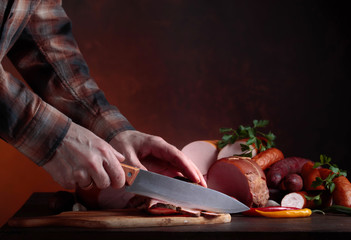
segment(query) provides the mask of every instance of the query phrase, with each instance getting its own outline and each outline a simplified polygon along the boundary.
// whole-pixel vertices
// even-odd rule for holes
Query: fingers
[[[98,165],[90,168],[91,175],[95,183],[98,188],[102,189],[106,188],[110,186],[117,189],[123,187],[125,183],[125,175],[120,163],[125,160],[124,156],[118,152],[109,145],[107,145],[105,150],[103,153],[103,158],[100,160]]]
[[[103,163],[103,167],[106,172],[107,173],[110,180],[110,183],[111,187],[118,189],[123,187],[125,183],[125,175],[123,170],[121,166],[118,161],[113,161],[114,160],[110,161],[104,161]],[[117,156],[116,159],[117,160]]]
[[[174,150],[174,158],[171,160],[173,165],[177,166],[177,165],[181,167],[186,175],[187,176],[195,182],[205,187],[207,187],[206,181],[205,180],[201,172],[200,171],[192,161],[184,154],[179,150],[177,149]]]
[[[82,188],[87,187],[93,181],[98,188],[103,189],[109,187],[120,188],[124,186],[125,182],[125,175],[120,163],[126,159],[126,163],[145,170],[147,169],[140,163],[138,153],[142,158],[150,154],[158,158],[168,162],[192,181],[200,184],[206,187],[206,183],[201,173],[192,161],[185,156],[182,152],[159,137],[141,133],[136,131],[124,133],[120,133],[121,138],[113,144],[121,153],[116,151],[112,146],[88,130],[73,123],[62,143],[57,150],[56,155],[53,159],[57,166],[50,169],[50,173],[63,187],[71,189],[76,185]]]
[[[139,168],[146,169],[140,162],[139,157],[143,160],[146,156],[151,155],[159,159],[166,161],[187,177],[192,181],[200,184],[206,187],[206,182],[202,174],[191,160],[185,156],[182,152],[172,145],[168,143],[160,137],[150,135],[136,131],[124,131],[126,132],[119,133],[118,137],[113,138],[110,143],[114,148],[123,153],[126,158],[126,163]]]
[[[131,166],[139,168],[143,170],[147,170],[145,166],[140,163],[142,162],[140,162],[138,157],[135,151],[133,150],[135,149],[130,149],[125,152],[126,157],[127,161],[126,159],[126,164],[130,165]]]
[[[83,189],[87,189],[90,185],[91,186],[93,181],[89,175],[86,170],[80,169],[73,172],[73,176],[74,182],[76,182],[79,187]]]
[[[159,137],[153,137],[151,141],[148,141],[152,150],[152,154],[157,157],[165,160],[169,162],[183,173],[187,177],[192,181],[198,183],[206,188],[207,186],[206,182],[201,172],[196,166],[188,157],[175,147]]]
[[[93,182],[98,188],[103,189],[111,186],[117,188],[121,188],[125,182],[124,172],[119,163],[124,161],[124,156],[118,152],[109,144],[88,130],[73,123],[72,124],[67,134],[60,145],[56,150],[55,154],[51,160],[43,166],[45,170],[49,172],[52,175],[53,179],[66,189],[73,189],[76,187],[85,188]]]

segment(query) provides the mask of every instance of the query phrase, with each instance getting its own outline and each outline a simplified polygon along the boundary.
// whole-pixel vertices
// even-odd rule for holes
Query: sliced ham
[[[265,174],[255,161],[253,161],[249,158],[235,157],[221,159],[215,162],[208,171],[207,182],[209,188],[219,191],[235,198],[250,207],[264,207],[267,203],[269,196],[269,191],[266,182]]]
[[[167,204],[167,203],[156,199],[146,198],[144,209],[148,212],[154,215],[168,215],[179,214],[179,212],[175,206],[171,204]]]
[[[229,144],[222,148],[219,152],[217,156],[217,159],[220,159],[235,156],[241,155],[244,153],[246,153],[241,150],[241,144],[245,144],[246,142],[246,140],[239,140],[232,144]],[[252,146],[249,147],[252,149],[252,157],[256,156],[257,154],[257,150]]]
[[[144,210],[151,214],[156,215],[171,215],[178,214],[196,217],[203,215],[204,216],[216,216],[220,215],[220,213],[210,212],[197,209],[186,208],[181,206],[176,206],[167,202],[156,199],[149,198],[140,196],[135,196],[135,197],[131,199],[130,203],[128,205],[129,208],[135,208]]]
[[[218,150],[217,147],[217,141],[207,141],[203,140],[205,141],[195,141],[190,143],[183,147],[181,151],[191,160],[192,160],[199,169],[203,175],[206,175],[210,167],[217,159]]]

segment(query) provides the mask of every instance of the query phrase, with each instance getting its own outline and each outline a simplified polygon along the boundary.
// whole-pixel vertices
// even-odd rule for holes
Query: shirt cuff
[[[92,127],[92,131],[107,142],[109,142],[119,133],[128,130],[135,130],[135,129],[129,122],[119,111],[114,109],[114,110],[107,111],[103,113],[98,117],[96,119]]]
[[[67,133],[72,121],[65,115],[47,103],[42,101],[35,115],[28,126],[23,134],[21,139],[13,145],[21,152],[28,157],[35,163],[39,166],[43,166],[46,162],[50,160],[58,147]]]

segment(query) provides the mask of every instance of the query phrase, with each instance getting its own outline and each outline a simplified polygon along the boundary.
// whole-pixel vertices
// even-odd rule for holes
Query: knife
[[[249,210],[247,206],[234,198],[220,192],[191,183],[180,180],[137,168],[125,164],[121,164],[126,176],[126,191],[139,195],[157,199],[171,203],[178,206],[215,212],[226,213],[237,213]]]

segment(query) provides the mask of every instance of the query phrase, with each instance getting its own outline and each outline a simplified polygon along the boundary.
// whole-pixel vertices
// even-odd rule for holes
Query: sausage
[[[209,188],[219,191],[228,195],[234,197],[249,207],[255,206],[256,207],[262,207],[266,205],[269,197],[269,193],[264,173],[262,169],[254,161],[249,158],[235,157],[225,158],[216,161],[211,167],[208,172],[207,179],[207,183]]]
[[[308,206],[308,202],[304,195],[307,194],[304,192],[293,192],[284,196],[281,202],[281,206],[288,207],[295,207],[300,209],[305,208]]]
[[[334,203],[337,205],[339,205],[347,207],[351,207],[351,184],[349,180],[345,177],[344,176],[340,176],[333,179],[333,183],[335,184],[335,188],[332,194]],[[320,175],[323,180],[327,178],[332,172],[330,169],[324,168],[318,168]]]
[[[347,207],[351,207],[351,184],[349,180],[345,177],[344,176],[340,176],[333,179],[334,185],[335,183],[335,188],[332,194],[334,203],[337,205],[339,205]],[[320,175],[323,180],[327,178],[332,172],[330,169],[324,168],[318,168]]]
[[[335,188],[332,195],[333,195],[333,200],[336,205],[339,205],[347,207],[351,207],[351,184],[349,180],[344,176],[338,176],[340,177],[336,177],[333,181],[335,184]]]
[[[301,170],[301,174],[303,179],[304,185],[304,189],[307,190],[325,190],[325,187],[322,185],[320,185],[316,187],[312,187],[313,181],[315,181],[317,177],[321,178],[321,176],[318,168],[313,168],[314,165],[313,162],[308,162],[304,164]]]
[[[280,188],[282,190],[290,192],[297,192],[302,190],[303,188],[303,181],[302,177],[298,174],[294,173],[290,173],[292,174],[289,174],[281,181]]]
[[[307,162],[311,162],[311,160],[303,158],[297,157],[290,157],[279,161],[273,164],[270,168],[267,173],[267,182],[268,186],[274,188],[278,188],[280,183],[288,174],[293,173],[300,173],[303,165]]]
[[[319,208],[324,208],[328,207],[332,205],[332,200],[331,195],[327,193],[329,192],[324,191],[322,192],[321,197],[321,205],[319,205],[313,200],[307,200],[305,196],[313,197],[320,193],[319,191],[308,192],[304,191],[298,191],[300,192],[295,192],[289,193],[283,197],[282,201],[281,202],[281,206],[287,207],[306,208],[312,208],[310,209]]]
[[[324,180],[333,172],[329,169],[325,168],[319,168],[318,171],[319,169],[320,177]]]
[[[267,169],[269,167],[273,164],[285,158],[284,157],[283,153],[278,149],[276,148],[270,148],[260,153],[259,154],[252,158],[262,169],[263,170]]]

